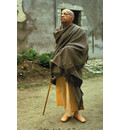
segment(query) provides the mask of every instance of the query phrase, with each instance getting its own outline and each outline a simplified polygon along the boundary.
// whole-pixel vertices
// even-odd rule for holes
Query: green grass
[[[30,84],[20,84],[16,87],[19,89],[24,88],[25,89],[33,87],[39,87],[44,86],[48,86],[50,84],[47,82],[40,82],[42,83]]]
[[[98,74],[88,73],[90,74],[83,75],[83,79],[86,79],[98,77],[104,75],[102,73]]]
[[[32,48],[28,49],[30,50],[22,50],[21,55],[22,57],[30,61],[32,61],[37,58],[39,57],[39,53],[37,52],[35,52],[37,51]]]
[[[52,59],[54,54],[52,53],[54,52],[49,52],[51,53],[44,53],[39,56],[39,62],[38,63],[42,66],[47,68],[51,68],[50,67],[49,63],[51,59]]]

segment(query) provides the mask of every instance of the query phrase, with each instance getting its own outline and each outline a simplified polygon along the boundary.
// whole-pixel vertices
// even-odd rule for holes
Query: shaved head
[[[74,19],[74,12],[68,9],[64,9],[64,11],[66,11],[70,13],[71,15],[71,17],[72,15]],[[62,11],[63,11],[63,10],[62,9]]]
[[[63,25],[63,27],[67,26],[71,24],[72,24],[72,23],[74,19],[74,15],[73,11],[72,11],[68,9],[63,9],[61,13],[61,22]]]

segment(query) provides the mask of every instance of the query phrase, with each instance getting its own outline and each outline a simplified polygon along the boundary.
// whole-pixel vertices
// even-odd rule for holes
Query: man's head
[[[61,15],[61,22],[62,24],[66,23],[70,24],[69,23],[71,24],[73,22],[74,18],[74,14],[71,10],[67,9],[63,9],[65,10],[62,10]]]

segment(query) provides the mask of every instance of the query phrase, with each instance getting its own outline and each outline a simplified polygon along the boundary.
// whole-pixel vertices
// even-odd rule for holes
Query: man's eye
[[[70,14],[62,13],[60,14],[63,15],[68,15]]]

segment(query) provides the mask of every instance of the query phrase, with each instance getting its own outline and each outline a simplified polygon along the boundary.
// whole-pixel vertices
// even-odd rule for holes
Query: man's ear
[[[72,16],[71,19],[72,23],[74,19]]]

